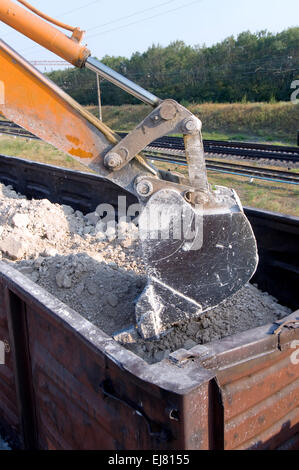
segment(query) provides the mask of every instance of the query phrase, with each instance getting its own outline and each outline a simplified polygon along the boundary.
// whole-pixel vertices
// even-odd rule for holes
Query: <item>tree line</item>
[[[153,45],[144,53],[135,52],[130,58],[123,57],[105,56],[101,61],[162,98],[172,98],[182,103],[195,102],[229,102],[248,101],[252,102],[265,101],[289,101],[292,81],[299,79],[299,27],[293,27],[276,34],[265,31],[254,33],[248,31],[239,34],[236,38],[232,36],[212,46],[190,46],[181,41],[176,41],[165,47]],[[97,104],[97,90],[95,73],[87,69],[70,68],[47,73],[49,77],[82,105]],[[101,80],[102,105],[135,104],[137,100],[105,80]]]

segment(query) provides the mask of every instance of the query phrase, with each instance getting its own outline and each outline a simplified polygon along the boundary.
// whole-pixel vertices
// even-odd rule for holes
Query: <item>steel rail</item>
[[[205,153],[238,156],[250,159],[257,159],[276,160],[296,163],[299,162],[299,148],[295,147],[287,147],[262,144],[239,142],[216,141],[212,140],[204,140]],[[184,143],[182,138],[178,137],[165,136],[152,142],[148,148],[157,151],[176,151],[180,152],[179,155],[184,152]],[[9,121],[0,120],[0,133],[7,134],[17,135],[21,137],[32,138],[36,138],[34,135],[17,125]],[[123,132],[119,132],[120,137],[128,134]]]
[[[206,165],[208,170],[218,172],[256,179],[299,185],[299,174],[292,172],[255,167],[247,165],[242,165],[235,163],[212,160],[206,159]],[[178,165],[187,165],[183,150],[179,153],[171,154],[166,154],[162,152],[174,149],[170,147],[160,148],[161,142],[166,144],[169,142],[176,146],[177,138],[166,137],[157,140],[146,148],[146,158],[157,161],[160,161]],[[38,138],[13,122],[0,120],[0,134],[3,134],[39,140]],[[297,148],[287,148],[295,152],[291,161],[298,161],[295,159]],[[273,158],[268,156],[269,152],[264,151],[265,156],[262,158]],[[121,136],[127,135],[124,133],[120,133]],[[210,153],[206,149],[205,144],[205,152]],[[232,143],[235,145],[239,145],[239,143]],[[247,146],[252,145],[247,143]],[[275,153],[280,155],[279,152]]]
[[[256,179],[260,179],[264,180],[290,184],[299,185],[299,173],[268,169],[243,165],[234,164],[206,159],[206,166],[208,170],[223,173]],[[175,156],[171,157],[167,155],[147,153],[145,157],[151,160],[164,162],[178,165],[187,166],[186,158]]]

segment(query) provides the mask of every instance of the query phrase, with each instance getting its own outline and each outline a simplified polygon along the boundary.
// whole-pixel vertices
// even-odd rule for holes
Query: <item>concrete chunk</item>
[[[19,213],[17,214],[15,214],[12,219],[12,225],[18,228],[25,228],[29,225],[30,219],[28,215]]]
[[[16,238],[13,234],[9,236],[4,240],[0,241],[0,250],[14,260],[20,259],[24,257],[25,254],[28,247],[28,245],[26,241],[21,239]]]

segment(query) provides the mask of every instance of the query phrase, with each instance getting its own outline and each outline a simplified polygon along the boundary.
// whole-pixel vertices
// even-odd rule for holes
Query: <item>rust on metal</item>
[[[25,305],[26,329],[22,330],[24,344],[28,345],[29,370],[27,378],[15,370],[11,377],[17,376],[13,387],[5,389],[11,402],[10,408],[14,407],[17,421],[21,419],[22,401],[15,393],[16,385],[27,381],[27,389],[31,389],[37,448],[44,449],[220,449],[277,448],[284,445],[293,447],[299,424],[298,408],[299,368],[290,361],[291,347],[286,340],[284,352],[278,349],[278,336],[271,334],[272,324],[205,345],[192,348],[187,355],[182,351],[175,356],[177,361],[164,360],[151,366],[118,344],[75,312],[6,264],[0,262],[1,290],[8,289],[17,305]],[[21,433],[23,428],[16,426],[12,416],[6,413],[6,420]],[[11,316],[11,306],[6,304],[1,316]],[[7,401],[0,401],[1,417],[7,408]],[[15,329],[3,330],[5,337],[17,334]],[[4,390],[2,369],[0,369],[0,396]],[[299,317],[296,311],[285,320],[292,321]],[[289,330],[283,329],[279,336],[287,337]],[[9,355],[15,356],[14,348]],[[21,360],[14,356],[12,361]]]
[[[99,153],[108,149],[109,145],[117,142],[119,138],[100,121],[85,110],[76,102],[2,41],[0,41],[1,80],[4,85],[4,99],[0,106],[1,112],[7,117],[47,142],[52,144],[57,148],[68,153],[70,148],[74,145],[74,138],[78,148],[92,154],[92,158],[98,157]]]
[[[0,416],[1,425],[5,427],[9,425],[11,431],[18,435],[21,435],[21,431],[16,392],[15,386],[14,363],[11,347],[10,350],[6,349],[5,356],[5,364],[0,365],[0,407],[1,411]],[[0,281],[0,338],[5,344],[10,344],[10,338],[8,330],[7,315],[7,311],[5,307],[4,288],[2,281]]]
[[[284,327],[294,327],[299,326],[299,320],[287,320],[289,321],[284,321],[274,332],[274,334],[278,335],[281,332]]]
[[[299,329],[283,327],[278,335],[273,334],[278,324],[265,325],[221,340],[174,353],[171,360],[166,359],[151,366],[123,347],[72,310],[5,263],[0,263],[0,340],[4,339],[11,347],[5,356],[5,365],[0,367],[0,424],[10,428],[24,442],[29,439],[40,449],[185,449],[298,448],[298,425],[299,366],[291,362],[293,341],[299,340]],[[71,194],[74,207],[88,213],[94,209],[100,200],[107,198],[116,205],[120,189],[93,175],[88,175],[17,160],[2,162],[1,175],[8,175],[16,190],[33,197],[48,197],[55,202],[70,203],[70,199],[63,199]],[[14,315],[10,304],[5,302],[4,292],[8,290],[22,313],[23,325],[20,330],[23,343],[29,350],[26,362],[27,373],[23,377],[15,366],[19,360],[14,345],[18,328],[8,328],[8,319]],[[27,384],[25,388],[32,398],[33,427],[36,433],[36,439],[30,434],[28,425],[24,427],[20,386],[25,380]],[[27,185],[28,174],[30,181],[46,181],[40,194],[33,193]],[[299,320],[298,311],[285,318],[283,322]],[[285,228],[280,217],[279,224],[280,233]],[[86,194],[90,197],[82,204],[82,196]],[[292,227],[292,235],[297,227],[294,219]],[[260,220],[265,214],[257,210]]]

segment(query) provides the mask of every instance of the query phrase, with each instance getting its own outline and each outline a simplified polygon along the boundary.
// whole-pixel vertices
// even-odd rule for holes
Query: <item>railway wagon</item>
[[[6,344],[5,365],[0,366],[0,426],[18,446],[27,449],[188,449],[299,449],[299,316],[298,303],[299,218],[248,208],[246,213],[253,227],[257,240],[260,260],[258,269],[252,281],[292,309],[293,313],[277,323],[269,324],[202,345],[198,345],[187,351],[182,349],[171,354],[170,358],[151,365],[126,349],[74,311],[5,263],[0,262],[0,338]],[[47,198],[53,202],[67,204],[86,213],[92,211],[99,203],[108,201],[116,206],[121,190],[95,175],[53,167],[20,159],[0,156],[0,182],[13,185],[14,189],[30,198]],[[128,202],[134,202],[133,196],[128,196]]]

